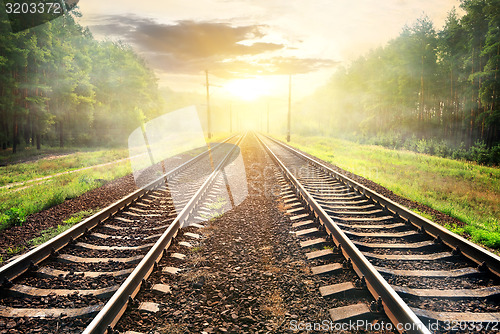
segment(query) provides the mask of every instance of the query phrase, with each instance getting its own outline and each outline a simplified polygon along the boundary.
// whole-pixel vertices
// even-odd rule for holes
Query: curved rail
[[[431,333],[428,329],[366,258],[329,216],[311,195],[293,175],[283,163],[261,139],[257,137],[260,142],[271,157],[283,171],[287,179],[293,184],[296,189],[297,194],[326,228],[334,239],[336,246],[340,248],[346,258],[350,259],[354,269],[360,278],[364,278],[368,289],[376,300],[381,299],[383,307],[387,315],[397,328],[408,326],[407,324],[411,324],[410,329],[406,329],[406,333],[422,334],[423,333]],[[267,137],[280,144],[282,144],[271,138]],[[311,159],[306,157],[308,161]],[[287,146],[282,146],[289,149]],[[301,153],[294,150],[294,152]]]
[[[216,177],[245,136],[242,136],[215,169],[175,219],[126,280],[84,331],[83,334],[98,334],[107,332],[113,333],[112,327],[116,324],[127,307],[128,303],[132,301],[135,296],[138,292],[145,279],[147,279],[175,236],[183,225],[191,215],[201,199],[213,183]]]

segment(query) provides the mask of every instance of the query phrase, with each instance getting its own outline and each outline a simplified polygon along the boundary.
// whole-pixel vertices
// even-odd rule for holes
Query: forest
[[[500,79],[499,75],[500,55],[500,0],[461,0],[461,16],[455,8],[449,12],[443,30],[436,30],[432,21],[424,15],[412,25],[405,26],[398,37],[338,70],[329,83],[301,102],[298,110],[301,127],[296,130],[306,135],[316,134],[331,135],[394,148],[403,148],[429,154],[477,161],[481,163],[500,164]]]
[[[80,15],[75,9],[70,15],[65,15],[42,25],[15,33],[10,31],[9,21],[0,21],[0,144],[3,150],[10,148],[14,154],[21,147],[61,146],[123,145],[131,132],[145,119],[149,119],[161,113],[163,101],[160,97],[155,76],[142,59],[127,45],[117,42],[95,40],[87,28],[83,28],[74,19]]]
[[[292,133],[341,137],[361,142],[495,165],[500,164],[500,79],[499,75],[500,53],[500,0],[462,0],[460,9],[450,11],[443,27],[438,30],[426,15],[404,27],[398,37],[337,69],[330,81],[310,96],[293,104]],[[76,23],[79,12],[75,11],[42,25],[15,33],[10,32],[7,21],[0,21],[0,145],[3,150],[11,149],[14,154],[20,149],[47,146],[124,146],[128,136],[142,121],[152,119],[167,111],[195,103],[203,113],[205,100],[202,94],[175,92],[167,88],[160,90],[154,73],[129,45],[119,42],[95,40],[89,30]],[[215,99],[212,108],[213,127],[228,131],[230,102]],[[285,117],[276,112],[271,117],[275,129],[285,131]],[[263,117],[264,105],[260,111],[253,106],[246,107],[256,120]]]

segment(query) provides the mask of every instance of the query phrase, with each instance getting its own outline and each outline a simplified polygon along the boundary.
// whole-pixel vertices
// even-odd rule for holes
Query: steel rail
[[[235,137],[235,134],[212,148],[196,156],[150,183],[143,188],[137,190],[105,208],[97,213],[77,224],[71,228],[25,254],[19,257],[0,268],[0,285],[8,287],[11,281],[50,256],[89,231],[94,228],[99,224],[110,218],[142,197],[160,186],[165,178],[175,175],[204,157],[209,154],[213,150]]]
[[[319,162],[312,159],[303,153],[273,138],[266,136],[268,138],[283,147],[294,153],[306,161],[319,167],[331,176],[347,185],[353,190],[363,195],[377,203],[397,216],[399,216],[419,229],[420,231],[428,234],[438,242],[441,242],[453,249],[455,254],[462,254],[477,264],[481,270],[489,270],[496,275],[500,277],[500,257],[435,223],[419,215],[397,203],[345,176],[335,171],[329,167]]]
[[[215,180],[218,174],[222,169],[236,148],[246,135],[246,134],[239,138],[236,144],[227,154],[171,224],[120,287],[88,326],[82,334],[91,334],[114,333],[113,328],[125,311],[128,305],[139,291],[142,285],[152,272],[183,225],[192,214],[198,204]]]
[[[394,325],[397,330],[402,333],[423,334],[423,333],[430,334],[428,329],[380,274],[323,209],[312,196],[295,177],[284,164],[264,142],[257,136],[258,139],[270,156],[283,171],[284,175],[292,184],[296,189],[297,194],[325,227],[332,237],[337,247],[339,247],[346,259],[350,259],[354,269],[360,278],[364,278],[367,288],[376,300],[381,300],[385,312]]]

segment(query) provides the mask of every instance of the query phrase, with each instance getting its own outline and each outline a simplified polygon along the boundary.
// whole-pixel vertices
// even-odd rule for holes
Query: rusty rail
[[[429,334],[430,332],[427,328],[380,274],[323,209],[295,177],[283,163],[261,139],[257,137],[260,142],[271,157],[278,165],[282,169],[285,176],[296,189],[297,194],[307,205],[309,209],[319,220],[321,224],[325,226],[327,231],[332,237],[337,247],[340,248],[345,258],[350,260],[358,276],[365,279],[366,284],[369,291],[376,300],[381,300],[385,312],[389,318],[398,329],[403,328],[400,332],[416,334]],[[300,153],[288,147],[273,139],[266,136],[266,138],[270,139],[296,154]],[[308,162],[317,163],[309,158],[302,155],[298,156],[306,158]]]
[[[62,233],[34,249],[10,262],[4,266],[0,268],[0,285],[5,286],[10,285],[11,281],[48,257],[97,226],[99,224],[112,217],[141,198],[161,185],[163,180],[167,177],[174,176],[183,170],[209,154],[209,150],[198,155],[155,180],[151,182],[142,189],[137,190],[114,203]],[[212,148],[213,150],[235,137],[234,135]]]
[[[243,140],[244,136],[242,136],[215,169],[167,229],[134,270],[97,315],[82,334],[90,334],[113,333],[113,327],[118,321],[127,308],[129,302],[135,297],[144,281],[152,272],[155,266],[164,254],[164,251],[168,248],[180,229],[191,215],[205,194],[213,183],[217,175],[225,165],[239,143]]]

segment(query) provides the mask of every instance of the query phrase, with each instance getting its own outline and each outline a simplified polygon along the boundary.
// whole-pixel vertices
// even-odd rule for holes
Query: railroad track
[[[293,188],[283,193],[294,227],[304,249],[310,250],[306,257],[313,259],[340,256],[345,257],[344,264],[325,261],[311,270],[318,275],[330,274],[347,267],[354,269],[360,280],[351,282],[322,286],[319,290],[323,296],[343,296],[364,288],[373,296],[372,304],[359,303],[333,308],[329,312],[333,321],[340,323],[358,319],[373,319],[374,315],[383,311],[391,321],[393,330],[409,333],[452,332],[498,332],[500,328],[500,257],[456,235],[331,169],[283,143],[266,136],[258,135],[259,140],[273,159],[280,167],[287,182]]]
[[[166,250],[182,227],[194,226],[210,214],[206,203],[215,199],[206,194],[217,187],[225,190],[226,185],[221,178],[221,172],[238,151],[237,146],[244,136],[233,136],[209,150],[198,155],[128,196],[115,203],[51,240],[0,268],[0,321],[8,333],[82,333],[98,333],[113,332],[112,327],[143,284],[161,257],[167,254]]]

